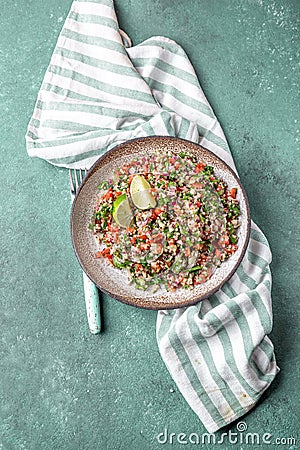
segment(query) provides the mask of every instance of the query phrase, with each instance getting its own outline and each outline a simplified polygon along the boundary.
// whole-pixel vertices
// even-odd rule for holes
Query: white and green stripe
[[[129,46],[129,41],[119,29],[112,0],[74,1],[59,38],[38,96],[33,115],[28,127],[26,138],[29,155],[42,158],[57,166],[73,168],[88,168],[105,152],[117,144],[133,138],[154,135],[171,135],[202,143],[235,169],[234,163],[223,131],[199,84],[196,74],[184,51],[178,44],[164,37],[153,37],[134,47]],[[268,387],[278,371],[273,346],[268,336],[272,328],[271,277],[270,270],[271,254],[267,239],[253,222],[248,249],[236,273],[220,290],[208,299],[196,305],[178,310],[159,312],[157,318],[157,340],[161,356],[183,396],[201,420],[208,431],[213,432],[236,419],[251,409],[261,395]]]

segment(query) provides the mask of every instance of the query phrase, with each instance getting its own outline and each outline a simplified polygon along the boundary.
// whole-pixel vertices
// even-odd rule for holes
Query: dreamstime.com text
[[[270,433],[266,432],[262,434],[261,433],[251,432],[247,431],[247,423],[240,421],[236,426],[236,431],[230,430],[228,432],[224,432],[219,435],[211,433],[204,433],[200,434],[194,432],[189,434],[185,433],[177,433],[171,432],[166,428],[160,433],[156,437],[159,444],[183,444],[181,445],[192,444],[199,445],[204,444],[217,445],[226,443],[233,444],[238,444],[255,445],[259,444],[264,445],[296,445],[296,438],[292,436],[277,437]]]

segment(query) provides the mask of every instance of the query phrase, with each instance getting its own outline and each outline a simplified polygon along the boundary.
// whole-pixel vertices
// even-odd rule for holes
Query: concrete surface
[[[203,435],[204,428],[177,390],[158,353],[155,336],[156,312],[134,309],[107,297],[103,298],[105,329],[99,337],[90,335],[87,327],[80,269],[72,249],[69,233],[70,198],[67,173],[40,160],[27,158],[24,137],[42,79],[71,2],[28,0],[2,2],[0,16],[1,35],[0,46],[1,195],[0,214],[1,239],[0,268],[1,273],[0,356],[0,449],[11,450],[107,450],[139,450],[193,448],[299,448],[299,387],[299,257],[296,250],[299,214],[299,0],[144,0],[116,0],[116,7],[120,23],[136,44],[153,35],[161,34],[176,40],[184,47],[194,65],[206,94],[222,124],[232,149],[241,179],[249,196],[253,218],[266,234],[272,247],[274,329],[271,335],[281,372],[258,406],[243,419],[250,432],[259,434],[260,444],[244,443],[245,432],[238,434],[239,443],[234,443],[235,437],[225,436],[223,444],[179,444],[179,433]],[[168,443],[159,443],[157,437],[167,427]],[[264,433],[271,434],[270,444],[261,442]],[[222,431],[235,433],[237,423]],[[290,437],[298,438],[298,443],[287,442]],[[277,446],[275,438],[283,439]]]

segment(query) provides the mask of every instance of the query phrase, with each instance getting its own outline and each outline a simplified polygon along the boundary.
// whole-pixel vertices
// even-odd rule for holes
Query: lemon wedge
[[[127,194],[123,194],[119,196],[118,196],[114,202],[113,205],[113,210],[112,214],[114,219],[118,225],[125,228],[129,226],[133,218],[133,213],[129,203],[129,201],[126,195]]]
[[[156,205],[156,201],[150,191],[151,190],[144,190],[142,191],[138,191],[131,196],[133,202],[135,206],[139,209],[145,210],[147,209],[154,208]]]
[[[131,182],[130,189],[130,193],[132,201],[137,208],[144,210],[156,207],[156,201],[154,197],[151,192],[151,187],[148,181],[141,175],[135,175]]]
[[[130,193],[131,195],[139,191],[141,191],[151,189],[151,187],[148,181],[141,175],[135,175],[132,180],[130,186]]]

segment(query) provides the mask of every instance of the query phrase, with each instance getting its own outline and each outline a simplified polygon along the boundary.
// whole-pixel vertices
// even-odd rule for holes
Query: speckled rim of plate
[[[108,295],[126,304],[137,307],[155,310],[180,308],[195,304],[216,292],[230,279],[237,269],[245,253],[250,238],[250,211],[248,199],[245,190],[234,171],[222,160],[205,148],[193,142],[180,138],[164,136],[151,136],[126,141],[109,150],[97,160],[88,172],[75,197],[72,207],[70,220],[72,244],[79,263],[87,275],[99,289]],[[184,151],[195,154],[199,159],[214,167],[215,174],[226,182],[229,188],[238,187],[237,197],[239,201],[241,212],[240,221],[241,225],[238,230],[238,250],[217,269],[209,280],[191,290],[179,289],[174,292],[167,292],[164,288],[155,293],[138,290],[128,283],[127,274],[112,266],[102,259],[96,259],[93,254],[98,250],[98,245],[94,236],[88,228],[92,214],[92,209],[99,194],[97,186],[100,182],[108,179],[114,171],[126,161],[130,162],[133,158],[151,154],[157,148],[164,150],[172,150],[177,153]]]

